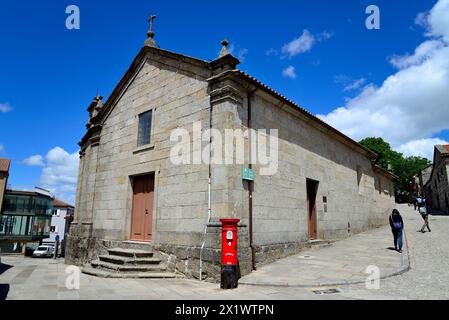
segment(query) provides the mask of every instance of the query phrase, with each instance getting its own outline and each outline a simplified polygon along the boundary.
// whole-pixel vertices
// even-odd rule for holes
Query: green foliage
[[[371,137],[370,138],[366,138],[360,141],[362,145],[379,155],[379,157],[373,161],[373,163],[383,168],[388,170],[390,163],[392,172],[399,178],[395,183],[395,188],[396,192],[407,195],[410,193],[410,185],[413,180],[413,176],[431,163],[428,159],[414,156],[406,157],[402,154],[391,149],[390,144],[381,138]]]

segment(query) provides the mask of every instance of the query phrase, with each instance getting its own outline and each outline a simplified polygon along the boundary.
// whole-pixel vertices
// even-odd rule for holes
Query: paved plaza
[[[84,300],[99,299],[174,299],[178,300],[209,299],[241,300],[250,299],[258,300],[275,299],[449,299],[449,293],[449,216],[430,216],[431,232],[418,232],[423,222],[418,213],[408,206],[397,206],[404,217],[408,246],[402,255],[391,249],[392,237],[388,226],[366,232],[335,243],[332,246],[303,252],[299,254],[262,267],[252,274],[241,279],[239,288],[232,290],[220,290],[218,284],[188,279],[118,279],[98,278],[81,273],[79,290],[70,290],[66,288],[66,266],[62,260],[25,258],[21,256],[3,256],[0,268],[0,298],[11,300],[22,299],[80,299]],[[346,284],[366,280],[365,268],[370,265],[374,265],[380,268],[381,277],[388,277],[380,281],[380,289],[367,289],[364,283]],[[316,294],[317,284],[323,284],[324,288],[337,289],[336,293],[328,294]],[[410,271],[403,270],[405,261],[410,261]],[[408,253],[408,257],[404,258],[404,253]],[[393,275],[402,271],[401,275]]]

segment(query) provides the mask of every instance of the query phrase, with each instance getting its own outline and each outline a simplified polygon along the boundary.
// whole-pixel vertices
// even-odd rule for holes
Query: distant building
[[[1,213],[2,204],[4,193],[6,189],[8,177],[9,176],[10,160],[8,159],[0,158],[0,211]]]
[[[10,159],[0,159],[0,252],[7,253],[22,252],[23,246],[28,242],[40,242],[44,239],[50,237],[50,224],[53,208],[53,198],[49,192],[43,189],[38,188],[34,191],[27,191],[11,190],[7,189],[6,184],[9,173]]]
[[[425,197],[425,192],[424,187],[428,182],[430,180],[433,168],[433,164],[430,164],[414,176],[415,180],[415,186],[416,186],[414,190],[415,192],[414,196],[416,197],[420,196],[421,197]]]
[[[449,213],[449,178],[448,180],[449,172],[449,145],[436,145],[434,149],[434,156],[432,169],[430,177],[426,184],[424,186],[424,192],[431,207],[437,210],[444,211]]]
[[[58,199],[54,199],[53,204],[53,209],[50,230],[50,236],[49,241],[54,243],[56,239],[56,235],[59,235],[59,240],[61,241],[64,239],[69,227],[70,223],[71,217],[73,217],[74,211],[74,206],[66,203]]]

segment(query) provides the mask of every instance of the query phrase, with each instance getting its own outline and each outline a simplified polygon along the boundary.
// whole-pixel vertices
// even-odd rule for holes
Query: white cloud
[[[449,0],[439,0],[435,5],[430,11],[427,22],[429,34],[435,37],[442,37],[445,41],[449,41]]]
[[[282,47],[282,52],[290,57],[292,57],[302,53],[308,52],[313,46],[315,42],[316,41],[314,36],[306,29],[305,29],[302,34],[302,35],[297,38],[286,44]]]
[[[335,82],[343,85],[344,86],[343,91],[351,91],[356,90],[360,88],[366,83],[366,79],[364,78],[357,79],[353,79],[345,75],[337,75],[334,80]]]
[[[350,83],[344,87],[343,91],[351,91],[356,90],[363,86],[366,82],[366,80],[365,78],[361,78],[356,80],[355,80]]]
[[[0,144],[0,153],[4,152],[5,148],[4,145]]]
[[[78,152],[70,153],[59,147],[55,147],[48,152],[45,157],[38,155],[34,155],[24,160],[24,163],[31,166],[43,166],[39,181],[39,185],[44,188],[49,190],[59,198],[74,205],[78,173],[79,157]]]
[[[288,66],[288,67],[284,69],[282,73],[284,77],[287,77],[292,79],[296,79],[297,75],[296,77],[295,67],[293,66]]]
[[[415,24],[427,29],[428,27],[428,13],[426,12],[421,12],[416,16],[415,20]]]
[[[235,45],[233,44],[234,43],[230,44],[228,49],[230,53],[236,57],[240,62],[244,62],[249,51],[247,48],[244,48],[237,50]]]
[[[318,42],[324,41],[332,37],[334,33],[326,32],[321,32],[315,36],[306,29],[304,29],[302,35],[296,38],[283,46],[281,52],[291,58],[299,54],[307,52],[311,50],[314,45]],[[265,53],[268,55],[277,54],[277,50],[271,48]]]
[[[44,166],[44,158],[40,155],[33,155],[23,160],[23,162],[25,165],[32,166]]]
[[[333,35],[333,33],[325,31],[323,32],[322,32],[318,34],[317,34],[316,38],[319,42],[330,39]]]
[[[415,50],[413,56],[408,54],[400,56],[394,55],[389,58],[389,61],[391,64],[399,69],[407,68],[414,65],[418,65],[423,64],[426,60],[431,59],[436,52],[441,48],[445,46],[444,42],[437,40],[428,40],[419,45]]]
[[[12,110],[11,106],[7,103],[0,103],[0,112],[5,113],[6,113]]]
[[[434,144],[435,145],[448,144],[449,142],[438,138],[430,138],[424,139],[413,140],[406,143],[396,148],[400,152],[407,156],[411,156],[411,155],[424,157],[432,161],[433,161]]]
[[[237,58],[242,62],[244,62],[246,58],[247,53],[248,55],[249,50],[245,48],[241,49],[240,49],[237,54]]]
[[[440,17],[449,17],[449,0],[440,0],[429,13],[429,25],[433,38],[425,41],[416,49],[414,54],[395,58],[394,63],[399,69],[396,73],[388,77],[380,87],[369,85],[365,87],[359,95],[347,101],[345,105],[325,115],[319,115],[320,118],[357,140],[367,137],[374,136],[382,137],[392,144],[393,148],[413,151],[413,149],[407,149],[407,143],[413,143],[416,147],[418,141],[431,144],[435,140],[428,140],[443,131],[449,129],[449,56],[449,44],[440,38],[449,36],[449,28],[444,30],[440,26],[447,24]],[[423,146],[415,150],[424,150]]]
[[[265,55],[269,56],[274,55],[275,55],[275,56],[279,54],[279,51],[277,49],[271,48],[267,50],[266,49]]]

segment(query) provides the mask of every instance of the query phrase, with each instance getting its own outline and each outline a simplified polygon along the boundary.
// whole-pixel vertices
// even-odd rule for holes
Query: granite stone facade
[[[449,145],[436,145],[434,149],[434,159],[431,172],[426,184],[424,186],[425,194],[431,207],[439,211],[449,213]]]
[[[86,133],[81,142],[80,160],[75,219],[72,224],[67,246],[66,262],[82,265],[97,257],[107,247],[130,239],[131,217],[133,197],[133,177],[154,172],[155,184],[151,246],[166,258],[167,266],[192,277],[198,277],[201,244],[205,241],[202,257],[204,276],[217,279],[220,269],[220,229],[215,226],[220,218],[240,218],[239,239],[239,258],[242,275],[251,272],[254,263],[259,265],[297,252],[309,244],[306,181],[312,179],[318,182],[316,201],[318,239],[327,240],[340,239],[387,223],[389,213],[394,206],[393,181],[392,174],[371,164],[376,155],[253,78],[236,69],[239,61],[226,52],[211,63],[149,46],[144,46],[108,100],[103,104],[100,97],[96,97],[88,109],[90,115]],[[251,182],[242,180],[242,167],[248,167],[251,144],[248,136],[244,137],[245,162],[241,165],[235,155],[230,156],[233,164],[204,163],[175,165],[170,158],[170,152],[176,142],[170,140],[172,130],[179,128],[187,129],[193,146],[200,141],[202,148],[210,142],[195,135],[192,125],[199,122],[203,130],[212,128],[223,134],[226,129],[273,129],[279,130],[278,171],[272,175],[260,175],[261,165],[254,164],[255,180]],[[153,110],[151,144],[137,148],[138,115],[149,110]],[[211,224],[204,235],[208,214],[208,185],[210,177]],[[238,147],[237,138],[232,145]],[[197,150],[190,148],[192,156]]]

